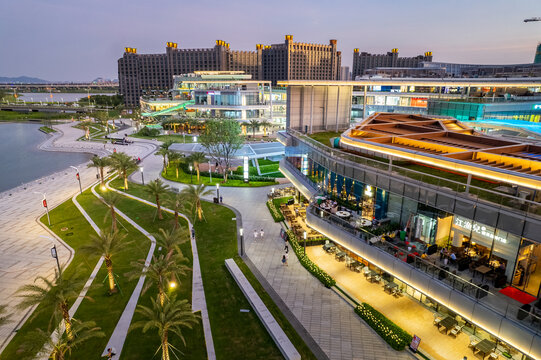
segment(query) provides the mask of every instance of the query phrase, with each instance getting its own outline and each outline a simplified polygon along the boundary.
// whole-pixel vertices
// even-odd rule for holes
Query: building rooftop
[[[455,119],[437,118],[427,116],[385,113],[376,113],[341,135],[341,146],[350,150],[363,150],[373,151],[383,156],[390,156],[458,172],[535,189],[541,189],[541,146],[533,145],[491,137],[476,131]]]
[[[278,81],[278,85],[290,86],[294,85],[299,86],[326,86],[330,85],[335,86],[339,85],[350,86],[406,86],[435,86],[454,87],[458,86],[463,87],[541,87],[541,78],[537,77],[509,78],[502,78],[375,78],[361,79],[349,81],[325,80],[296,80]]]

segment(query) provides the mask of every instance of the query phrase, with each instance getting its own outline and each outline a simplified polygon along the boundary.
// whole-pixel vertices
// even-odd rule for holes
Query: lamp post
[[[210,179],[210,183],[212,183],[212,169],[210,160],[208,161],[209,167],[209,173]]]
[[[43,195],[42,205],[46,208],[46,212],[48,221],[48,225],[51,226],[49,214],[48,206],[46,198],[45,193],[39,192],[35,192],[33,193]]]
[[[193,183],[193,169],[192,165],[189,165],[190,175],[191,173],[191,178],[190,183]]]
[[[219,183],[216,184],[216,190],[217,196],[218,202],[220,198],[219,191]]]
[[[144,176],[143,169],[145,169],[141,166],[140,168],[139,166],[139,169],[141,173],[142,181],[142,185],[145,185],[144,180]]]
[[[76,177],[79,183],[80,188],[80,192],[82,195],[82,187],[81,183],[80,176],[78,168],[74,166],[69,166],[72,168],[76,170]]]
[[[304,253],[306,256],[306,247],[307,233],[305,230],[303,234],[304,242]]]
[[[58,269],[58,277],[62,276],[61,275],[61,267],[60,267],[58,255],[56,245],[53,238],[43,235],[41,235],[39,236],[50,240],[52,244],[52,246],[50,250],[51,252],[51,256],[56,259],[56,261]]]
[[[240,256],[243,256],[244,254],[243,236],[243,229],[242,226],[239,230],[240,238],[240,246],[241,244],[240,252]]]

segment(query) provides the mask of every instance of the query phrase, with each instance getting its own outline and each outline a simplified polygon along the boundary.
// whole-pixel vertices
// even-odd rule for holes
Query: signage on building
[[[454,218],[454,225],[462,228],[476,234],[480,235],[489,239],[497,241],[503,243],[507,243],[507,239],[494,234],[494,229],[490,227],[485,226],[481,224],[475,223],[467,219],[456,216]]]
[[[534,105],[533,106],[533,110],[541,110],[541,104],[536,104]]]

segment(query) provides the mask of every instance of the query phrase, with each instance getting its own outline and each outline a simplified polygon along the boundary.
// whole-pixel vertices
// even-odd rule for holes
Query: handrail
[[[394,164],[385,163],[380,161],[333,149],[293,129],[287,129],[287,132],[313,148],[333,157],[333,160],[339,159],[350,162],[354,165],[363,165],[371,167],[377,172],[382,172],[395,178],[399,176],[406,178],[411,182],[412,180],[422,184],[423,187],[429,187],[433,188],[439,192],[444,191],[450,191],[457,195],[470,201],[485,201],[491,204],[497,204],[512,212],[533,216],[537,218],[541,218],[541,203],[525,199],[520,198],[516,196],[481,188],[473,185],[468,185],[468,192],[466,193],[467,184],[444,178],[434,175],[414,170]],[[504,201],[517,201],[525,205],[527,209],[523,210],[503,204]],[[435,180],[438,184],[443,183],[443,185],[439,186],[412,178],[409,174],[424,178]],[[491,201],[490,196],[499,198],[500,202]],[[477,198],[470,196],[475,194]],[[450,189],[448,186],[454,186]],[[458,191],[462,189],[465,191]],[[393,173],[393,171],[399,174]]]
[[[398,248],[398,252],[403,252],[408,257],[412,258],[413,262],[407,264],[413,267],[417,271],[421,271],[427,274],[455,290],[463,294],[477,303],[498,313],[506,318],[527,328],[534,331],[536,335],[541,335],[541,318],[533,313],[530,313],[511,303],[500,298],[495,294],[476,285],[416,255],[406,249]],[[327,211],[316,206],[316,202],[312,199],[307,211],[318,218],[351,234],[360,240],[371,244],[392,257],[396,251],[395,245],[388,244],[377,236],[364,229],[356,228],[348,222]],[[527,321],[518,321],[517,314],[521,312],[532,317]],[[504,305],[500,309],[492,303],[498,303]],[[374,238],[378,238],[378,241],[371,242]]]

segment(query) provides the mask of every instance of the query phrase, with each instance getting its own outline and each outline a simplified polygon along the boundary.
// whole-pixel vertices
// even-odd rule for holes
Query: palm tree
[[[93,167],[99,169],[101,184],[101,186],[104,186],[104,168],[110,165],[110,159],[106,157],[100,157],[96,155],[92,157],[92,163],[88,164],[87,167]]]
[[[76,299],[79,295],[79,291],[83,288],[84,281],[78,278],[75,275],[67,276],[63,274],[56,277],[53,281],[41,276],[37,277],[34,282],[41,281],[44,285],[30,284],[21,286],[16,292],[17,296],[24,299],[17,305],[17,309],[24,310],[39,304],[43,305],[35,309],[32,318],[44,311],[53,309],[53,315],[52,320],[61,316],[63,319],[67,335],[71,341],[73,338],[72,325],[69,313],[69,304],[68,299]],[[73,274],[78,274],[76,270]],[[87,295],[85,298],[91,299]]]
[[[170,335],[176,335],[182,342],[185,347],[186,343],[182,332],[182,328],[186,328],[191,329],[193,325],[197,324],[199,316],[195,314],[191,311],[191,306],[187,300],[178,300],[174,294],[169,300],[162,303],[152,299],[152,307],[138,305],[136,312],[141,315],[144,319],[133,323],[130,327],[130,330],[141,328],[143,333],[153,328],[157,330],[160,337],[161,343],[157,351],[161,350],[162,354],[161,360],[170,360],[170,352],[174,353],[177,348],[170,343]]]
[[[23,359],[46,358],[56,360],[64,360],[67,355],[71,357],[72,351],[85,342],[93,338],[101,338],[105,337],[105,333],[98,327],[94,321],[83,322],[73,319],[73,324],[72,331],[75,336],[71,340],[66,332],[61,331],[61,327],[57,327],[56,331],[62,335],[54,342],[50,333],[39,328],[32,331],[25,337],[25,341],[20,350]]]
[[[0,305],[0,326],[2,326],[10,322],[11,322],[10,318],[12,314],[6,314],[7,310],[6,311],[7,305]]]
[[[176,193],[173,197],[167,198],[165,201],[166,206],[172,210],[174,211],[174,215],[175,223],[174,227],[175,229],[179,227],[179,212],[186,212],[188,206],[187,202],[186,195],[182,193]]]
[[[113,231],[117,231],[117,224],[116,213],[115,208],[122,199],[121,195],[119,194],[115,191],[109,191],[111,192],[106,192],[102,194],[102,196],[104,200],[110,209],[110,213],[106,213],[106,219],[110,214],[112,221],[112,227]]]
[[[263,127],[264,135],[266,138],[267,134],[267,128],[273,125],[269,121],[265,119],[263,121],[262,119],[259,123],[260,126]]]
[[[124,249],[128,245],[132,243],[125,241],[126,234],[120,234],[117,230],[113,231],[105,231],[102,229],[99,234],[99,236],[93,235],[91,237],[91,242],[80,247],[80,251],[85,254],[93,255],[96,254],[104,257],[104,259],[108,275],[109,285],[109,292],[112,293],[116,292],[116,288],[115,284],[112,258]]]
[[[200,184],[198,185],[189,185],[180,192],[192,203],[192,211],[197,214],[199,221],[202,221],[203,212],[201,204],[201,197],[212,194],[212,190],[207,189],[207,185]]]
[[[167,150],[169,150],[170,146],[175,142],[172,140],[167,140],[163,142],[160,146],[160,148]]]
[[[200,176],[200,164],[204,163],[207,160],[204,152],[195,152],[188,156],[187,160],[188,162],[192,162],[196,170],[197,174],[197,181],[199,184]]]
[[[111,161],[111,166],[119,173],[120,177],[124,179],[124,189],[128,191],[128,177],[130,173],[138,168],[136,163],[134,159],[122,152],[112,154],[110,157]]]
[[[155,152],[155,155],[158,156],[163,156],[163,173],[165,173],[168,165],[167,162],[167,158],[170,152],[168,149],[160,148],[159,150]]]
[[[257,128],[259,128],[260,125],[259,120],[255,119],[253,119],[246,123],[245,125],[250,128],[251,128],[253,132],[253,136],[255,137],[255,132]]]
[[[145,187],[145,191],[150,195],[155,197],[158,213],[158,217],[159,219],[163,219],[162,213],[161,211],[160,196],[166,194],[169,188],[169,186],[165,184],[164,183],[163,181],[158,178],[158,179],[152,181],[148,183],[149,184]]]
[[[172,151],[170,151],[168,155],[169,163],[169,164],[173,163],[175,167],[176,173],[176,177],[178,180],[179,173],[179,169],[181,162],[182,158],[183,160],[183,155],[180,154],[180,153]]]
[[[168,259],[162,254],[157,257],[153,256],[152,261],[147,268],[145,259],[140,259],[131,263],[134,268],[134,270],[125,275],[131,280],[139,278],[142,274],[146,275],[146,280],[142,292],[143,295],[154,283],[158,289],[158,297],[160,304],[164,303],[166,296],[165,292],[169,281],[178,283],[181,276],[186,275],[190,268],[184,264],[188,261],[181,252],[176,256]]]
[[[174,228],[168,231],[167,231],[160,227],[159,233],[154,235],[157,241],[158,245],[164,248],[166,255],[166,260],[170,260],[175,251],[179,254],[181,254],[180,245],[184,243],[189,239],[189,235],[186,229]]]

